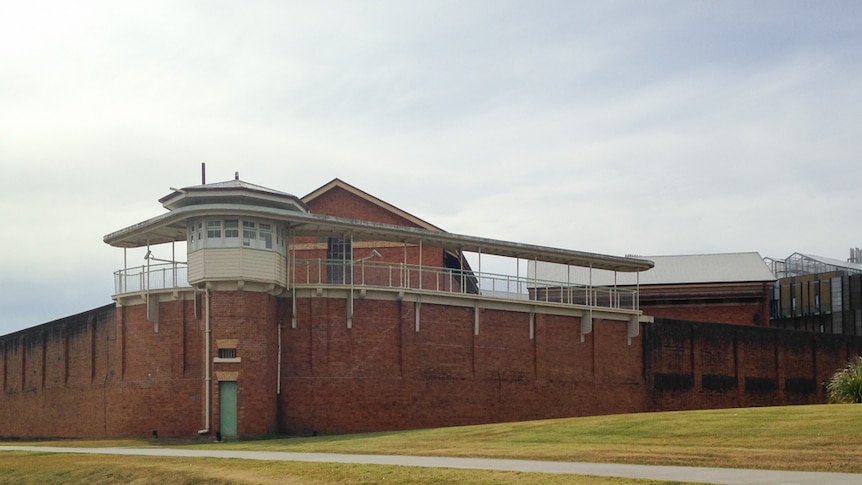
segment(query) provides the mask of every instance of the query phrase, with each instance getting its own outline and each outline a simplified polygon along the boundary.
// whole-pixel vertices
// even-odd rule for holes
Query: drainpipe
[[[205,377],[205,387],[204,391],[205,409],[205,428],[198,431],[198,435],[204,435],[210,433],[211,421],[211,375],[210,360],[211,347],[210,349],[211,331],[210,302],[210,291],[208,287],[205,290],[205,353],[204,357]]]
[[[282,350],[282,321],[283,320],[279,319],[278,324],[278,345],[277,368],[277,395],[281,395],[281,372]]]

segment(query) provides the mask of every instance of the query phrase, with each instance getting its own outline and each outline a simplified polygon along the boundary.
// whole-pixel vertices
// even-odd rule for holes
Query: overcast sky
[[[238,170],[242,179],[301,196],[337,177],[451,232],[602,253],[655,255],[755,251],[764,256],[785,257],[796,251],[845,259],[850,246],[862,246],[859,227],[862,138],[862,3],[817,1],[615,2],[533,1],[95,2],[4,2],[0,16],[0,215],[0,335],[111,303],[113,272],[123,266],[123,251],[103,244],[103,235],[165,212],[156,200],[178,187],[200,184],[200,162],[206,162],[208,182],[227,180]]]

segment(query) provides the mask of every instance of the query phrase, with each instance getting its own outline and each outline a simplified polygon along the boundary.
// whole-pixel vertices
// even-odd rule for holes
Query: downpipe
[[[282,322],[279,318],[277,329],[278,329],[278,336],[277,334],[278,342],[277,369],[277,384],[276,393],[279,397],[281,393],[281,374],[282,352]]]
[[[205,353],[204,357],[205,379],[204,397],[205,405],[205,428],[198,431],[198,435],[204,435],[210,433],[211,423],[211,370],[210,366],[211,340],[211,327],[210,304],[210,291],[208,287],[205,290]]]

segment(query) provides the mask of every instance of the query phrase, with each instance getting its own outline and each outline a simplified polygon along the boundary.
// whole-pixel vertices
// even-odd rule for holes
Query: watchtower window
[[[253,242],[256,238],[256,223],[248,221],[243,221],[243,246],[252,246]]]
[[[273,238],[272,225],[265,223],[259,223],[259,238],[263,245],[267,249],[272,249],[273,245]]]
[[[239,221],[236,219],[228,219],[224,221],[224,226],[225,238],[239,238]]]
[[[222,224],[221,220],[207,220],[207,238],[212,239],[221,238]]]
[[[253,219],[235,218],[224,219],[216,218],[199,219],[189,223],[187,240],[189,244],[189,252],[207,248],[237,248],[244,247],[249,249],[275,251],[281,254],[286,254],[286,242],[284,238],[285,230],[283,226],[269,221],[262,221]]]

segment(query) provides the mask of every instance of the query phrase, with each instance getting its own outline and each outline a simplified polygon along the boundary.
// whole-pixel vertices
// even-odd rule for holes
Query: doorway
[[[233,437],[237,435],[237,381],[219,381],[219,399],[220,421],[220,432],[222,436]]]

